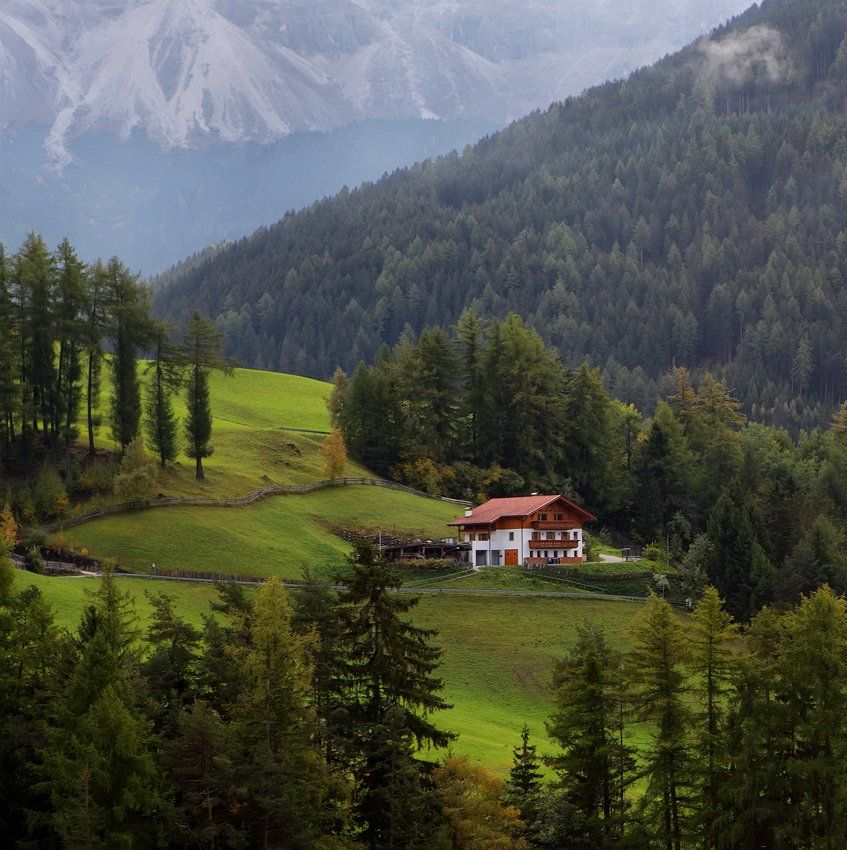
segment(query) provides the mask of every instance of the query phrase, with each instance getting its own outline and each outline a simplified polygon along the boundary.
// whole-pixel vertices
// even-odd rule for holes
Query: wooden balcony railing
[[[536,521],[532,523],[532,528],[539,530],[562,531],[572,530],[577,527],[575,523],[566,521]]]
[[[534,550],[542,549],[545,550],[568,549],[577,547],[581,544],[579,540],[529,540],[529,549]]]

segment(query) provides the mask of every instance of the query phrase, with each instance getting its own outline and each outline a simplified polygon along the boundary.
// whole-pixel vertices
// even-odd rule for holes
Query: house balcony
[[[581,542],[580,540],[560,540],[529,540],[529,546],[530,550],[551,550],[577,548]]]
[[[572,522],[562,521],[536,521],[531,524],[533,529],[548,531],[570,531],[577,528],[576,524]]]

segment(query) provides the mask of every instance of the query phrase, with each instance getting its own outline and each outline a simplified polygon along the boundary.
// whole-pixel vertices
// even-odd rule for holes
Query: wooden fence
[[[108,506],[85,514],[42,526],[38,530],[46,534],[52,534],[63,529],[70,528],[104,517],[127,512],[131,512],[163,507],[185,506],[232,507],[244,506],[270,496],[281,495],[300,495],[330,488],[356,486],[375,486],[405,492],[427,498],[454,504],[463,508],[470,506],[470,502],[426,493],[404,485],[381,479],[360,477],[321,481],[298,485],[270,485],[240,497],[219,499],[203,498],[160,498],[137,503]]]

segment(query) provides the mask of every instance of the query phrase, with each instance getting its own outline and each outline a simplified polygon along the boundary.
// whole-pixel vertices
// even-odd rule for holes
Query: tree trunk
[[[92,402],[93,388],[93,353],[89,351],[88,365],[87,388],[87,425],[88,431],[89,453],[90,457],[95,457],[95,451]]]
[[[202,458],[198,455],[196,459],[196,478],[199,480],[204,480],[205,478],[202,462]]]

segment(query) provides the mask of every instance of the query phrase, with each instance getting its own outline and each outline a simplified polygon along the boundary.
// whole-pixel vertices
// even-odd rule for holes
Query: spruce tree
[[[77,649],[48,731],[48,744],[44,753],[44,778],[50,790],[53,826],[67,848],[150,846],[156,841],[155,814],[160,806],[157,774],[151,752],[151,731],[139,707],[137,672],[138,653],[136,620],[130,599],[118,590],[114,576],[105,575],[91,605],[85,611],[78,630]]]
[[[632,761],[630,752],[618,738],[616,682],[621,676],[617,661],[600,630],[589,626],[579,628],[577,642],[569,656],[557,664],[554,676],[555,709],[548,724],[548,734],[562,747],[559,754],[546,760],[556,771],[564,799],[578,816],[578,836],[588,845],[597,848],[611,846],[623,835],[624,824],[619,802],[631,780]]]
[[[174,609],[174,597],[161,593],[147,594],[153,610],[146,634],[146,642],[149,652],[140,669],[146,689],[155,731],[172,738],[179,723],[180,713],[197,697],[197,653],[200,637],[198,630],[178,616]]]
[[[187,412],[185,427],[187,442],[186,454],[195,460],[195,473],[198,480],[204,479],[203,459],[212,455],[213,448],[210,442],[212,430],[212,417],[208,384],[210,371],[219,370],[231,375],[232,367],[222,354],[222,336],[215,326],[195,312],[184,327],[180,355],[188,373],[186,402]]]
[[[345,638],[346,715],[348,727],[347,750],[356,787],[354,810],[365,844],[372,849],[398,845],[396,838],[404,808],[408,808],[402,830],[425,835],[427,826],[411,816],[412,811],[428,811],[420,806],[426,794],[425,765],[414,753],[426,745],[445,747],[454,736],[435,727],[428,715],[449,707],[439,695],[443,685],[435,675],[441,652],[431,644],[434,632],[414,626],[404,617],[417,603],[417,598],[395,593],[402,583],[401,575],[380,557],[372,544],[361,542],[355,544],[351,561],[352,573],[346,581],[348,589],[342,593],[340,615]]]
[[[538,815],[542,782],[542,773],[540,769],[540,759],[536,753],[536,746],[529,743],[530,729],[525,723],[521,731],[521,744],[513,749],[513,764],[505,788],[505,800],[519,811],[527,833],[532,833]]]
[[[175,736],[165,744],[162,761],[168,788],[173,797],[173,811],[170,818],[172,839],[187,847],[208,849],[246,846],[246,831],[239,823],[238,813],[244,804],[237,779],[235,743],[232,739],[232,730],[207,703],[198,700],[181,713]]]
[[[771,598],[773,590],[773,570],[765,550],[761,519],[750,495],[739,480],[730,484],[713,509],[709,517],[707,531],[711,546],[707,568],[708,578],[725,601],[727,611],[742,623],[748,620]]]

